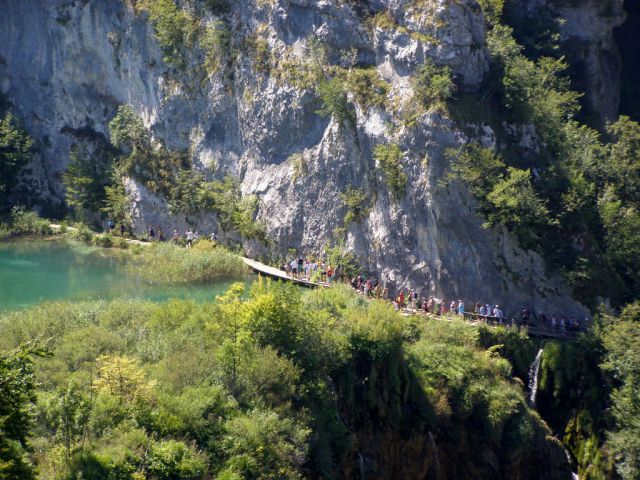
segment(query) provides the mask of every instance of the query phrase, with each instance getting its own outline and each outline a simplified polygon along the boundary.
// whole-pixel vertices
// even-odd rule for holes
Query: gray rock
[[[145,15],[135,15],[124,1],[5,0],[0,21],[0,86],[13,102],[40,146],[42,192],[51,202],[62,199],[60,179],[72,144],[80,140],[70,132],[85,128],[108,137],[108,123],[121,103],[133,104],[155,136],[171,148],[189,149],[194,167],[219,177],[229,172],[239,178],[242,193],[260,198],[259,220],[265,222],[272,246],[244,242],[249,254],[285,253],[290,246],[317,255],[332,241],[335,228],[342,227],[345,209],[339,194],[350,185],[363,189],[372,203],[370,213],[361,223],[348,225],[347,242],[367,269],[393,289],[408,288],[450,299],[501,303],[509,313],[526,304],[533,309],[583,315],[586,309],[572,300],[562,280],[546,275],[541,257],[521,250],[506,231],[485,229],[465,185],[439,186],[448,166],[444,150],[467,141],[458,126],[435,112],[424,113],[412,128],[401,127],[389,110],[357,108],[355,125],[317,116],[318,102],[313,92],[299,89],[273,75],[256,72],[248,55],[239,53],[231,84],[223,71],[207,78],[197,72],[203,56],[197,47],[190,52],[189,64],[184,72],[167,67]],[[340,0],[277,0],[253,9],[253,2],[237,2],[227,17],[236,47],[250,33],[259,29],[276,61],[291,56],[305,62],[305,39],[312,34],[328,43],[331,58],[350,48],[358,49],[358,61],[374,65],[393,88],[388,100],[402,111],[411,96],[410,76],[428,56],[441,65],[449,65],[464,89],[477,88],[488,68],[484,21],[475,0],[419,2],[425,7],[417,12],[408,0],[371,0],[372,11],[390,10],[400,28],[370,31],[357,11]],[[220,230],[215,213],[192,217],[172,215],[167,203],[130,178],[126,188],[133,201],[134,227],[143,233],[150,224],[166,232],[191,226],[206,234]],[[403,152],[403,168],[410,179],[406,196],[397,202],[391,198],[371,153],[375,144],[397,141]],[[292,154],[302,154],[304,169],[297,173],[289,159]],[[231,231],[228,239],[239,240]]]

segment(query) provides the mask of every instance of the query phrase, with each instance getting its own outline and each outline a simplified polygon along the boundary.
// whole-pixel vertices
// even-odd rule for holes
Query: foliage
[[[539,238],[536,233],[536,228],[541,225],[546,225],[550,224],[549,213],[544,201],[536,193],[532,184],[529,172],[508,166],[506,177],[495,185],[493,189],[487,196],[487,200],[492,207],[487,217],[491,225],[504,225],[515,233],[523,246],[528,247],[534,247]]]
[[[227,434],[223,443],[223,449],[228,457],[219,478],[264,478],[301,479],[300,469],[306,457],[307,442],[310,431],[291,419],[281,419],[275,412],[254,410],[234,419],[227,426]]]
[[[31,158],[33,147],[33,140],[19,123],[12,113],[7,112],[0,120],[0,214],[9,209],[11,205],[8,200],[9,196],[15,187],[18,173],[29,162]]]
[[[179,8],[173,0],[135,0],[136,9],[148,12],[150,22],[153,26],[158,43],[163,53],[165,63],[178,68],[186,68],[186,47],[192,47],[197,33],[197,21],[191,14]]]
[[[38,468],[44,478],[297,478],[348,470],[356,456],[360,432],[373,425],[385,432],[402,432],[412,438],[427,438],[430,430],[444,448],[461,435],[485,450],[526,456],[546,444],[543,424],[526,409],[519,384],[510,381],[511,366],[494,352],[478,348],[478,328],[461,322],[422,321],[411,326],[414,333],[407,342],[408,320],[380,301],[367,301],[341,285],[304,294],[294,287],[260,279],[246,292],[243,284],[235,284],[221,297],[204,305],[181,299],[159,304],[128,300],[52,303],[0,315],[0,348],[9,348],[42,334],[50,337],[55,356],[36,360],[33,379],[39,381],[37,424],[29,430],[39,447]],[[477,457],[470,455],[463,468],[470,467]]]
[[[142,119],[131,105],[126,104],[118,107],[117,113],[109,123],[109,130],[111,137],[111,142],[115,147],[127,152],[147,152],[151,146],[151,139]]]
[[[236,255],[221,247],[210,250],[204,250],[200,248],[191,248],[187,249],[168,243],[157,243],[146,247],[132,258],[131,268],[140,275],[153,281],[163,283],[173,283],[208,282],[228,278],[238,278],[246,273],[246,268],[242,260]]]
[[[259,200],[254,196],[242,197],[236,180],[228,176],[223,179],[197,184],[197,197],[202,202],[203,208],[215,211],[218,215],[220,224],[223,228],[236,231],[246,238],[266,239],[266,232],[265,225],[255,219],[259,206]]]
[[[245,47],[253,62],[253,68],[260,73],[269,73],[271,68],[271,53],[268,42],[267,40],[261,37],[257,32],[245,38]]]
[[[13,478],[28,479],[35,478],[33,466],[26,456],[26,451],[29,447],[28,438],[33,422],[31,406],[35,402],[36,382],[34,373],[32,356],[46,354],[46,352],[36,345],[24,345],[12,351],[2,352],[0,356],[0,478],[9,480]]]
[[[334,116],[341,125],[346,121],[352,124],[355,120],[354,114],[347,98],[347,94],[344,83],[341,79],[334,77],[335,78],[321,80],[317,86],[316,91],[322,102],[322,107],[317,112],[320,116],[329,117]]]
[[[485,17],[490,24],[494,25],[498,24],[501,18],[504,8],[505,0],[479,0],[480,7],[481,7]]]
[[[230,30],[226,23],[218,20],[211,25],[207,27],[200,41],[200,43],[205,52],[205,67],[210,76],[215,74],[225,67],[230,58]]]
[[[636,303],[627,306],[621,313],[620,319],[611,319],[611,324],[604,336],[604,344],[607,352],[603,366],[604,370],[612,376],[615,383],[615,387],[611,396],[613,407],[613,416],[615,420],[615,429],[609,433],[607,443],[615,460],[617,473],[625,480],[637,479],[640,471],[640,322],[640,303]]]
[[[39,217],[38,214],[32,211],[27,211],[21,206],[15,205],[11,211],[7,223],[0,223],[0,241],[14,237],[29,236],[45,236],[53,233],[47,220]]]
[[[346,191],[341,193],[340,196],[342,200],[347,208],[347,213],[345,214],[344,221],[345,225],[354,222],[362,221],[367,215],[371,207],[371,202],[364,190],[358,189],[352,186],[349,186]]]
[[[131,221],[130,217],[131,213],[131,201],[126,192],[124,184],[125,178],[121,168],[119,166],[115,166],[112,172],[112,184],[105,187],[105,197],[103,206],[101,212],[118,224],[125,225],[130,225]]]
[[[325,247],[324,252],[326,256],[328,264],[332,265],[334,268],[338,267],[346,277],[350,278],[361,273],[360,263],[354,253],[346,248],[343,240],[339,240],[332,246]]]
[[[455,93],[456,88],[451,75],[451,69],[447,66],[438,66],[429,59],[427,59],[417,72],[415,79],[414,91],[416,99],[423,106],[428,108],[434,105],[438,106],[443,104],[447,100]]]
[[[528,382],[529,372],[529,368],[537,353],[537,349],[536,342],[525,333],[514,327],[493,327],[481,326],[478,331],[478,345],[485,349],[496,348],[496,351],[504,358],[510,361],[514,374],[524,382]]]
[[[379,144],[374,149],[374,157],[379,166],[382,171],[385,181],[389,190],[397,201],[404,196],[407,183],[407,175],[402,170],[401,162],[402,156],[402,152],[397,144]]]
[[[68,164],[63,176],[63,184],[65,188],[65,199],[67,204],[72,210],[76,218],[81,221],[90,222],[101,209],[106,199],[106,187],[110,186],[110,164],[101,161],[98,154],[91,156],[84,145],[72,147]]]
[[[380,78],[379,74],[375,68],[351,68],[343,74],[345,82],[346,89],[354,94],[355,101],[366,110],[372,107],[384,108],[387,102],[387,96],[390,89],[388,83]]]

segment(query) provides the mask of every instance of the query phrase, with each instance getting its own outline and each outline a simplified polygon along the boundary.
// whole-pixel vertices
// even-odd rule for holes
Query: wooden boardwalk
[[[302,279],[291,277],[285,272],[277,268],[269,266],[254,260],[245,257],[241,257],[245,264],[253,271],[259,274],[275,279],[289,282],[308,288],[325,287],[329,285],[322,283],[317,283]]]

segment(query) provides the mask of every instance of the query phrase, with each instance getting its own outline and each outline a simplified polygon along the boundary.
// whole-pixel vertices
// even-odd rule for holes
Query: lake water
[[[160,301],[172,298],[188,298],[200,301],[210,300],[225,291],[232,281],[203,285],[175,286],[151,285],[125,269],[122,260],[118,259],[117,252],[88,246],[74,242],[41,240],[0,243],[0,311],[27,307],[44,301],[67,300],[108,299],[122,296]]]

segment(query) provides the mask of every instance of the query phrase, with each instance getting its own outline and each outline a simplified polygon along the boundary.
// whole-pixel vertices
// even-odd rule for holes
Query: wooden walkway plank
[[[326,284],[313,282],[306,280],[291,277],[285,272],[277,268],[269,266],[254,260],[245,257],[241,257],[244,262],[250,269],[259,274],[264,275],[277,280],[287,281],[308,288],[326,287]]]

